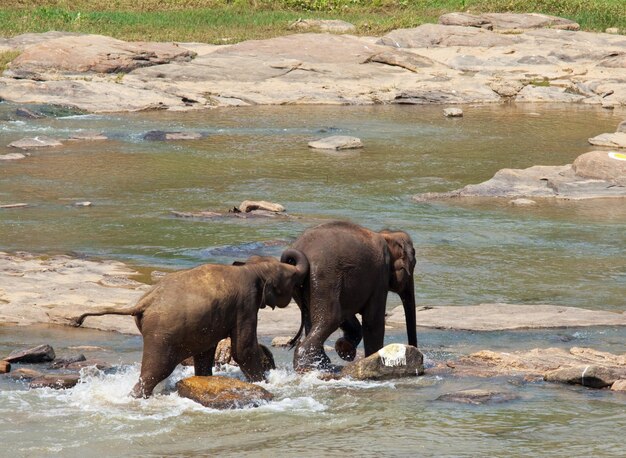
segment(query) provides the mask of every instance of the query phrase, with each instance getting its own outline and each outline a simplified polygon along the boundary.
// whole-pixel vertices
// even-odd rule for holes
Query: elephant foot
[[[338,355],[344,360],[349,361],[353,361],[356,356],[356,347],[344,337],[340,337],[335,344],[335,349]]]

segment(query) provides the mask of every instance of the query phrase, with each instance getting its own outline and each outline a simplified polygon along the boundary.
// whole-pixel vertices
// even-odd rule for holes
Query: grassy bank
[[[343,19],[356,25],[358,34],[379,35],[396,28],[411,27],[427,22],[436,22],[439,15],[451,11],[488,12],[537,12],[556,15],[575,20],[586,30],[601,31],[608,27],[617,27],[626,32],[626,8],[622,0],[345,0],[36,0],[0,0],[0,36],[8,37],[23,33],[57,30],[108,35],[126,40],[195,41],[214,43],[234,42],[249,39],[260,39],[289,33],[288,25],[299,18]]]

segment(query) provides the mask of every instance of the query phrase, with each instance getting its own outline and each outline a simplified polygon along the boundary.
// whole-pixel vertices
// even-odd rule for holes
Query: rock
[[[195,132],[170,132],[160,131],[151,131],[146,133],[143,138],[150,141],[163,141],[186,140],[194,140],[202,138],[202,134]]]
[[[342,376],[350,377],[359,380],[378,380],[421,375],[424,373],[423,360],[423,354],[416,348],[411,346],[400,344],[390,344],[370,356],[347,365],[341,371]]]
[[[26,157],[27,156],[21,153],[8,153],[10,154],[0,155],[0,161],[5,160],[3,161],[13,160],[17,160],[22,159]]]
[[[39,363],[53,361],[55,358],[55,353],[53,349],[50,345],[45,344],[24,350],[16,350],[12,352],[3,360],[14,363]]]
[[[617,132],[615,133],[604,133],[597,136],[588,139],[589,143],[595,146],[601,146],[613,148],[626,148],[626,133],[622,132]]]
[[[620,123],[617,127],[616,132],[619,133],[626,133],[626,120],[625,120],[621,122]]]
[[[10,373],[9,377],[15,380],[31,380],[35,378],[43,376],[43,373],[38,371],[26,368],[18,368]]]
[[[70,140],[91,141],[100,141],[109,139],[102,132],[92,131],[87,131],[83,132],[78,132],[71,134],[69,138]]]
[[[623,154],[614,152],[594,151],[578,156],[573,163],[572,167],[577,176],[582,177],[607,181],[622,186],[626,186],[626,153]],[[626,141],[626,133],[624,133],[624,138]]]
[[[517,95],[525,85],[521,81],[512,79],[506,80],[502,80],[498,79],[489,83],[489,87],[495,92],[499,95],[503,97],[513,97]]]
[[[347,33],[355,31],[356,27],[352,24],[341,20],[330,20],[308,19],[299,19],[288,26],[290,29],[305,30],[317,29],[323,32],[340,33]]]
[[[273,212],[285,212],[285,207],[280,204],[264,201],[255,201],[245,200],[239,205],[238,209],[240,212],[247,213],[257,210],[263,210]]]
[[[566,88],[554,86],[537,86],[529,84],[519,91],[515,98],[515,102],[531,102],[568,103],[574,103],[579,102],[586,97],[583,95],[570,92]]]
[[[348,136],[331,136],[318,140],[309,142],[308,145],[309,147],[319,149],[325,149],[340,150],[347,149],[362,148],[363,144],[359,138]]]
[[[230,364],[232,359],[231,340],[229,336],[228,338],[221,340],[216,347],[214,364],[217,366],[219,365]],[[238,365],[233,359],[234,365]]]
[[[172,215],[182,218],[212,218],[224,216],[223,214],[217,212],[209,211],[187,212],[175,211],[171,211]]]
[[[576,384],[594,388],[602,388],[610,386],[619,379],[626,378],[626,366],[621,368],[613,368],[594,365],[588,365],[584,366],[566,367],[547,372],[544,376],[545,381],[570,384]]]
[[[581,27],[575,22],[565,18],[535,13],[486,13],[479,16],[493,25],[494,30],[522,30],[544,28],[553,28],[563,30],[577,31]]]
[[[76,207],[90,207],[93,205],[92,202],[88,201],[82,201],[78,202],[75,202],[73,205]]]
[[[15,203],[13,204],[8,204],[0,205],[0,209],[5,209],[24,208],[29,207],[29,204],[25,203]]]
[[[57,359],[48,366],[52,369],[64,368],[73,363],[79,362],[86,361],[86,358],[84,354],[80,354],[72,356],[65,358]]]
[[[467,13],[455,12],[441,15],[438,20],[439,24],[450,26],[477,27],[491,30],[494,26],[488,21],[480,16]]]
[[[220,341],[216,348],[214,363],[215,368],[226,364],[234,366],[238,366],[238,363],[232,358],[231,341],[230,337]],[[272,370],[276,368],[272,352],[264,345],[258,344],[261,351],[262,365],[265,372]],[[194,366],[193,357],[189,357],[180,363],[184,366]]]
[[[531,199],[522,198],[518,198],[509,201],[509,204],[513,206],[532,206],[537,204],[537,202]]]
[[[179,381],[176,385],[179,395],[199,403],[206,407],[217,409],[232,409],[250,407],[256,407],[272,400],[274,396],[262,387],[235,379],[225,377],[213,376],[203,377],[195,376]]]
[[[64,367],[69,370],[74,371],[79,371],[84,368],[90,367],[94,367],[99,370],[105,371],[113,367],[110,363],[97,359],[87,359],[83,360],[80,360],[66,364]]]
[[[30,119],[40,119],[45,117],[45,116],[30,109],[25,107],[21,107],[23,108],[17,108],[15,112],[16,116]]]
[[[28,47],[16,58],[11,63],[10,70],[15,71],[39,73],[45,72],[78,73],[84,72],[109,73],[129,72],[137,68],[174,62],[189,62],[196,54],[173,43],[126,42],[112,38],[98,35],[82,35],[80,36],[68,36],[45,41]]]
[[[605,33],[610,34],[619,34],[619,28],[615,27],[608,27],[610,28],[606,28]]]
[[[463,113],[462,109],[458,108],[445,108],[443,111],[444,116],[447,117],[462,117]]]
[[[472,27],[448,26],[437,24],[424,24],[414,28],[394,30],[381,38],[376,44],[380,44],[400,48],[421,48],[462,46],[467,47],[484,47],[505,46],[512,45],[520,41],[520,37],[501,35],[482,29]]]
[[[79,375],[75,374],[64,374],[60,375],[45,375],[32,379],[29,384],[29,388],[44,388],[65,389],[74,387],[78,383],[79,379]]]
[[[436,399],[440,401],[453,402],[478,405],[492,403],[500,403],[518,399],[518,396],[512,393],[477,389],[470,389],[456,392],[443,394]]]
[[[364,63],[374,62],[403,68],[415,73],[419,72],[421,69],[435,67],[441,67],[441,65],[426,57],[415,54],[394,49],[378,53],[365,60]]]
[[[25,138],[12,142],[7,146],[17,148],[28,150],[26,149],[32,149],[41,148],[62,146],[62,144],[59,140],[52,138],[44,136],[38,136],[31,138]]]
[[[611,387],[611,390],[614,391],[625,391],[626,393],[626,378],[625,378],[623,379],[622,379],[615,381]]]
[[[10,372],[11,370],[11,364],[7,361],[0,360],[0,374],[5,374]]]
[[[292,337],[288,336],[277,336],[272,339],[271,344],[272,347],[290,347],[290,343],[292,339]]]

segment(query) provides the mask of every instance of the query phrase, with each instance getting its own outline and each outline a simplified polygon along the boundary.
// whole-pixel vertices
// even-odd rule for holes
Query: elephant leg
[[[131,392],[131,396],[137,398],[141,397],[146,398],[150,397],[156,385],[167,378],[174,370],[179,362],[178,359],[174,358],[170,349],[161,347],[161,348],[148,345],[144,342],[144,350],[140,375],[139,380]]]
[[[372,296],[361,313],[363,322],[363,338],[365,357],[369,356],[382,348],[384,344],[385,318],[385,314],[387,291],[383,291]]]
[[[196,376],[212,376],[212,369],[214,364],[216,347],[215,346],[210,348],[206,351],[193,356],[194,364],[194,371]]]
[[[314,369],[326,370],[331,367],[331,362],[323,349],[324,341],[340,326],[340,305],[338,300],[332,300],[328,306],[319,306],[321,300],[317,299],[311,302],[311,310],[312,326],[310,332],[299,342],[294,353],[294,370],[301,372]]]
[[[335,348],[339,356],[346,361],[353,361],[356,355],[356,349],[362,338],[362,328],[361,324],[356,316],[352,316],[339,325],[343,332],[343,337],[338,338],[335,344]]]
[[[264,370],[262,362],[262,357],[261,350],[258,343],[256,333],[256,319],[253,328],[247,329],[243,332],[234,331],[231,335],[231,345],[233,358],[239,365],[242,371],[250,381],[256,382],[264,380]]]

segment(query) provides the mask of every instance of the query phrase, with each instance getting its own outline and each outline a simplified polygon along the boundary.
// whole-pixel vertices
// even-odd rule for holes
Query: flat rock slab
[[[589,138],[588,141],[591,145],[598,146],[608,147],[613,148],[626,148],[626,133],[622,132],[617,132],[615,133],[604,133],[599,135],[595,137]]]
[[[201,404],[206,407],[217,409],[234,409],[250,407],[257,407],[270,401],[273,399],[273,395],[262,387],[231,378],[218,376],[211,376],[205,377],[195,376],[179,381],[176,385],[179,395],[193,400]]]
[[[414,28],[394,30],[381,38],[377,43],[379,44],[401,48],[420,48],[460,46],[465,47],[482,47],[505,46],[512,45],[521,41],[518,36],[501,35],[487,30],[471,27],[449,26],[438,24],[424,24]]]
[[[545,28],[551,28],[576,31],[580,29],[580,25],[571,20],[559,17],[535,13],[489,13],[478,15],[456,12],[445,14],[439,17],[439,23],[445,25],[468,26],[484,28],[491,30],[519,30]]]
[[[8,154],[0,155],[0,161],[6,161],[23,159],[27,156],[21,153],[10,153]]]
[[[557,166],[533,166],[526,169],[503,169],[499,171],[489,180],[479,184],[472,184],[453,191],[438,193],[425,193],[416,195],[412,198],[418,202],[440,199],[478,197],[505,197],[509,198],[548,197],[571,199],[582,199],[612,197],[626,197],[626,156],[618,152],[595,151],[581,155],[571,165]]]
[[[70,140],[91,141],[101,141],[106,140],[109,138],[101,132],[87,131],[83,132],[77,132],[70,135],[69,138]]]
[[[417,308],[417,324],[421,327],[478,331],[485,331],[588,326],[626,326],[626,314],[591,310],[579,308],[550,305],[485,304],[465,306],[438,306],[423,308]],[[386,324],[395,327],[405,327],[404,308],[400,306],[393,309],[387,318]]]
[[[350,136],[331,136],[325,138],[314,141],[309,142],[308,146],[312,148],[319,149],[340,150],[349,149],[353,149],[362,148],[363,144],[359,138]]]
[[[365,358],[356,361],[345,366],[341,371],[341,376],[348,377],[358,380],[381,380],[421,375],[424,373],[423,360],[423,354],[416,348],[408,345],[398,344],[391,344],[384,347],[377,352]]]
[[[56,356],[53,348],[50,345],[44,344],[35,347],[23,350],[16,350],[10,353],[7,357],[3,358],[6,361],[13,363],[40,363],[53,361]]]
[[[566,367],[560,368],[546,373],[544,376],[545,381],[585,386],[593,388],[603,388],[611,386],[618,380],[626,377],[626,366],[622,367],[608,367],[596,365],[580,365],[582,366]]]
[[[51,147],[56,147],[61,146],[64,144],[57,139],[45,136],[38,136],[31,138],[25,138],[12,142],[7,146],[26,150]]]
[[[97,35],[83,35],[79,36],[69,36],[48,40],[28,47],[16,58],[10,63],[10,71],[15,72],[60,72],[79,73],[86,72],[107,73],[128,72],[136,68],[163,64],[174,61],[190,61],[196,54],[175,44],[169,43],[126,42],[109,37]]]
[[[29,388],[42,388],[65,389],[72,388],[78,383],[80,376],[76,374],[49,375],[44,375],[32,379],[29,384]]]
[[[506,402],[518,399],[518,396],[513,393],[478,389],[472,389],[443,394],[436,399],[439,401],[452,402],[477,405]]]

